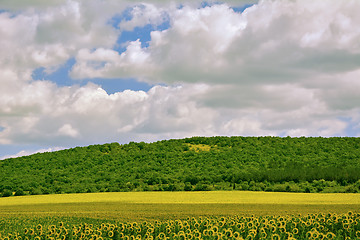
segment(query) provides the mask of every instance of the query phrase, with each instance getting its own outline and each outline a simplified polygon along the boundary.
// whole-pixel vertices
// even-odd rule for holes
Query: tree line
[[[295,192],[360,192],[360,139],[349,137],[334,137],[330,138],[314,137],[286,138],[278,137],[194,137],[190,138],[167,140],[152,143],[138,142],[131,142],[127,144],[112,143],[85,147],[79,147],[55,152],[43,153],[0,161],[0,195],[4,196],[32,194],[46,194],[100,192],[135,191],[195,191],[228,190],[272,191]]]

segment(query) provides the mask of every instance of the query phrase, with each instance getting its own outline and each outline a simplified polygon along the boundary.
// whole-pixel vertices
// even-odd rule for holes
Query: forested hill
[[[360,138],[317,138],[243,137],[195,137],[185,139],[161,141],[152,143],[131,143],[123,145],[116,143],[78,147],[71,149],[48,153],[41,153],[33,155],[0,161],[0,191],[3,196],[29,194],[117,191],[163,191],[230,190],[276,191],[311,192],[360,192]]]

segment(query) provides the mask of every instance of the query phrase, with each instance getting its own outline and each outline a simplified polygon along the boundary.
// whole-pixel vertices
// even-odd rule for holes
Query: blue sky
[[[129,89],[136,91],[140,90],[147,91],[153,86],[147,83],[137,81],[135,78],[115,78],[111,79],[97,78],[88,78],[77,80],[72,79],[69,75],[72,67],[75,63],[75,59],[71,58],[57,70],[55,72],[48,74],[46,73],[45,68],[41,67],[34,70],[31,77],[35,80],[50,80],[55,83],[60,87],[66,86],[70,86],[76,84],[83,86],[90,82],[100,85],[108,94],[111,94]]]
[[[343,0],[331,4],[327,1],[265,1],[259,2],[252,0],[218,2],[190,1],[111,1],[89,0],[86,5],[80,0],[47,2],[43,0],[23,3],[5,0],[0,3],[0,70],[0,159],[45,151],[110,142],[149,141],[196,136],[232,135],[253,136],[347,136],[356,137],[360,135],[360,98],[359,89],[360,65],[353,61],[360,58],[360,31],[358,26],[360,5],[356,1],[345,4]]]

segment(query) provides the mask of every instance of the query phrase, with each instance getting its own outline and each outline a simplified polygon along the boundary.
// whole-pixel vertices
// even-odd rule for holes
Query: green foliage
[[[2,196],[3,197],[9,197],[13,195],[13,192],[7,189],[5,189],[4,191],[3,189]]]
[[[360,139],[345,137],[322,138],[258,137],[194,137],[192,138],[162,141],[151,143],[138,143],[132,142],[122,145],[115,143],[76,148],[48,153],[40,153],[28,156],[0,161],[0,191],[3,196],[6,190],[20,194],[20,189],[26,194],[42,194],[84,192],[149,191],[240,190],[264,191],[311,192],[360,192]]]
[[[14,195],[15,196],[21,196],[25,195],[25,193],[22,189],[18,189],[18,191],[17,189]]]

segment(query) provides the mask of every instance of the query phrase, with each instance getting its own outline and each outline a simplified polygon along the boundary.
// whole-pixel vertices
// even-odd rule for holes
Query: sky
[[[166,139],[199,136],[317,136],[328,137],[337,136],[360,137],[360,0],[267,0],[263,1],[245,0],[214,1],[180,0],[167,1],[155,0],[146,1],[122,0],[31,0],[0,0],[0,159],[87,145],[113,142],[126,143],[133,141],[151,142]]]

